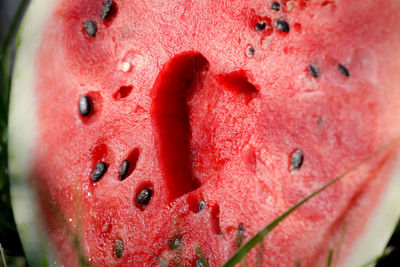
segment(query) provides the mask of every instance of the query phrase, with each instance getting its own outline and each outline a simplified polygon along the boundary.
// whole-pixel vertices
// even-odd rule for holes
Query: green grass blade
[[[385,144],[378,149],[367,156],[343,172],[343,173],[331,180],[323,186],[309,195],[286,211],[269,224],[255,235],[247,242],[233,254],[233,256],[222,266],[227,267],[232,267],[239,263],[241,259],[245,257],[247,253],[263,240],[265,236],[269,233],[276,227],[286,218],[292,213],[312,198],[324,191],[331,186],[356,169],[367,161],[371,159],[381,152],[393,145],[397,142],[400,141],[400,137],[398,137]]]
[[[10,84],[10,50],[11,44],[17,31],[19,26],[19,22],[20,22],[29,1],[30,0],[21,0],[20,4],[14,16],[4,40],[1,47],[0,54],[0,69],[1,67],[0,77],[2,90],[1,95],[1,101],[2,99],[1,106],[2,108],[1,113],[3,117],[3,120],[7,121],[8,111],[8,107]]]
[[[2,45],[2,51],[1,49],[2,54],[0,55],[0,60],[2,60],[1,56],[5,54],[2,53],[7,50],[10,46],[12,41],[15,34],[18,29],[19,23],[29,2],[29,0],[21,0],[17,10],[12,20],[4,41]]]
[[[10,54],[8,48],[7,48],[1,56],[1,75],[0,73],[1,78],[0,78],[2,86],[1,89],[1,108],[0,113],[1,111],[2,128],[6,126],[7,125],[8,115],[8,108],[10,89]]]
[[[326,264],[327,267],[331,267],[332,263],[333,250],[332,247],[329,251],[327,262],[327,266]]]
[[[344,241],[347,231],[347,229],[348,221],[346,220],[343,225],[341,232],[339,241],[337,246],[336,249],[335,257],[334,257],[333,261],[337,263],[339,262],[341,252]]]
[[[200,248],[197,247],[195,250],[197,255],[199,259],[202,264],[203,267],[209,267],[209,265],[205,257]]]
[[[3,263],[3,266],[6,267],[7,267],[7,263],[6,262],[4,250],[1,244],[0,245],[0,250]]]
[[[7,170],[8,162],[8,151],[7,142],[8,138],[7,134],[8,118],[8,111],[10,90],[11,78],[11,64],[13,56],[11,52],[13,41],[19,26],[22,17],[29,0],[21,0],[16,12],[12,20],[5,37],[0,46],[0,195],[2,195],[0,202],[0,240],[7,240],[7,243],[3,243],[7,249],[18,255],[23,255],[22,247],[18,236],[13,215],[9,201],[9,179]],[[3,250],[0,251],[4,254]]]
[[[153,252],[148,251],[156,260],[159,264],[161,267],[167,267],[167,266],[162,259],[161,259],[152,253]]]

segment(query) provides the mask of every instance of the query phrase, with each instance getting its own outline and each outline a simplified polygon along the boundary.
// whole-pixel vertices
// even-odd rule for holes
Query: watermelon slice
[[[153,266],[161,262],[169,266],[220,266],[247,240],[293,205],[400,134],[400,14],[400,2],[368,0],[228,1],[160,1],[94,0],[78,1],[56,0],[33,0],[25,17],[19,37],[19,46],[14,75],[10,109],[9,141],[12,200],[15,216],[28,259],[33,266],[43,263],[70,266],[86,263],[97,266]],[[393,145],[296,210],[247,255],[242,266],[325,266],[330,254],[332,264],[338,266],[359,266],[381,253],[400,215],[400,180],[398,164],[398,145]]]

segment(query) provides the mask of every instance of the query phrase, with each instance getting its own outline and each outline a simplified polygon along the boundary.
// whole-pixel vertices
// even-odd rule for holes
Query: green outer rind
[[[390,181],[387,185],[382,195],[383,196],[380,201],[376,206],[373,214],[367,224],[365,233],[357,240],[353,246],[351,256],[346,259],[343,266],[347,267],[361,266],[365,264],[370,260],[377,258],[382,254],[390,238],[394,231],[398,221],[400,218],[400,155],[397,154],[396,166]]]
[[[56,255],[46,237],[45,231],[38,215],[35,197],[31,188],[27,182],[32,166],[33,151],[38,130],[38,125],[36,117],[36,108],[34,90],[35,56],[41,40],[41,34],[47,20],[51,15],[54,8],[60,0],[32,0],[22,23],[18,37],[19,44],[15,64],[10,102],[9,129],[9,166],[11,181],[11,198],[15,218],[26,256],[31,266],[49,265],[57,267]],[[375,211],[375,215],[368,223],[366,232],[353,246],[351,256],[344,261],[344,266],[360,266],[370,259],[374,258],[382,253],[389,239],[400,216],[400,163],[386,188],[386,192],[377,206]]]
[[[28,262],[32,266],[36,266],[57,265],[56,258],[46,238],[45,232],[38,215],[35,197],[31,188],[27,180],[31,172],[33,159],[33,151],[36,141],[38,131],[35,99],[34,90],[35,56],[41,41],[41,34],[47,20],[51,15],[58,0],[32,0],[27,11],[20,27],[17,39],[18,45],[13,76],[9,110],[9,125],[8,129],[9,143],[10,192],[14,215],[19,233]]]

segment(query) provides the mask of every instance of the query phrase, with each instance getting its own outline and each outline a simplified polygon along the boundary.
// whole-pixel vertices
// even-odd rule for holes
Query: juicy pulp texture
[[[237,248],[238,227],[242,223],[244,241],[304,197],[400,133],[399,115],[400,53],[400,3],[393,1],[287,1],[277,13],[264,1],[114,1],[113,13],[103,21],[100,15],[103,0],[71,1],[59,0],[37,38],[41,41],[31,68],[34,73],[32,86],[37,126],[33,149],[29,152],[32,168],[28,170],[30,184],[36,194],[52,247],[66,266],[76,264],[81,256],[93,265],[156,265],[156,255],[169,265],[193,265],[198,257],[196,250],[200,249],[211,267],[222,265]],[[248,266],[293,266],[299,260],[302,266],[324,266],[329,250],[334,249],[334,264],[346,264],[357,249],[356,243],[369,228],[368,221],[376,215],[387,191],[399,192],[398,176],[393,176],[397,150],[393,148],[370,161],[296,211],[247,256]],[[87,95],[93,108],[88,116],[82,116],[77,109],[81,95]],[[92,171],[100,160],[108,165],[105,174],[96,183],[91,180]],[[291,171],[291,156],[295,150],[302,150],[304,161],[300,168]],[[137,204],[137,195],[145,188],[151,189],[152,196],[148,205]],[[118,176],[122,162],[128,159],[131,170],[122,182]],[[84,24],[92,19],[98,27],[94,37],[85,33]],[[284,19],[290,27],[289,33],[276,30],[276,19]],[[169,248],[170,239],[181,238],[178,249]],[[399,215],[398,207],[386,207],[393,211],[392,221]],[[18,107],[19,96],[16,87],[12,101]],[[320,76],[316,78],[309,71],[311,63]],[[265,29],[257,30],[253,27],[260,22],[266,23]],[[349,77],[338,67],[339,63],[349,71]],[[199,212],[200,200],[205,200],[206,207]],[[13,152],[18,159],[20,150],[14,146]],[[254,47],[254,55],[248,53],[250,47]],[[18,129],[11,126],[10,135]]]

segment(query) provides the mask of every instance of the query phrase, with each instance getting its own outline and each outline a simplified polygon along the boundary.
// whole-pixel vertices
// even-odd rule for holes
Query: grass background
[[[20,2],[19,0],[0,0],[0,59],[0,246],[0,250],[1,254],[0,265],[5,265],[4,260],[8,266],[27,266],[23,251],[14,220],[10,203],[9,182],[7,168],[8,161],[7,158],[7,133],[8,99],[9,95],[11,66],[14,47],[12,44],[14,34],[11,34],[17,26],[16,24],[17,20],[12,23],[14,15]]]
[[[14,53],[14,45],[12,41],[15,36],[16,24],[12,23],[15,14],[20,3],[28,0],[0,0],[0,42],[1,46],[0,57],[0,148],[0,255],[0,266],[6,264],[9,266],[28,266],[24,254],[13,217],[10,201],[9,188],[9,182],[7,170],[7,134],[8,100],[8,95],[10,84],[10,75],[12,67],[12,60]],[[396,230],[391,239],[388,245],[387,252],[378,262],[377,267],[400,267],[400,224],[398,224]],[[13,21],[18,23],[20,15]],[[5,262],[3,264],[3,255]]]

